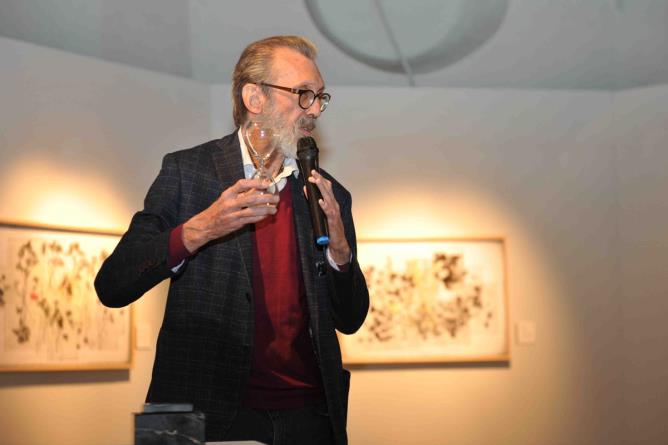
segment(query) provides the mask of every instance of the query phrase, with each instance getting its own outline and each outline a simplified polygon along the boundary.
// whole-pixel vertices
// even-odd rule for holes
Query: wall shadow
[[[390,370],[394,371],[401,370],[413,370],[440,369],[444,370],[451,369],[510,369],[510,361],[504,362],[462,362],[440,363],[407,363],[385,364],[356,364],[344,365],[345,368],[351,371],[369,371]]]
[[[119,382],[127,382],[131,379],[129,370],[102,370],[100,371],[71,371],[27,372],[9,372],[0,374],[0,388],[47,385],[72,384],[106,383]]]

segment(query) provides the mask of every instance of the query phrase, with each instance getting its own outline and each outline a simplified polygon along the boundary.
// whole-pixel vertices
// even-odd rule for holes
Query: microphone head
[[[318,154],[318,149],[315,140],[311,137],[303,137],[298,140],[297,147],[297,157],[300,159],[308,159],[317,158]]]

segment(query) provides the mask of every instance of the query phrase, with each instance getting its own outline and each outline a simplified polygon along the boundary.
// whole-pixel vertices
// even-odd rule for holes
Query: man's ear
[[[242,97],[244,104],[248,111],[254,114],[259,114],[262,110],[265,97],[261,89],[258,85],[250,83],[246,83],[242,88]]]

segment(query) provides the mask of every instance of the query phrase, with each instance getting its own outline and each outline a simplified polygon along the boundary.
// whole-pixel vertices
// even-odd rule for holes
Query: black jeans
[[[269,445],[333,445],[330,419],[327,413],[326,403],[318,405],[295,409],[272,410],[254,409],[242,407],[238,410],[237,415],[224,439],[228,441],[254,440]]]

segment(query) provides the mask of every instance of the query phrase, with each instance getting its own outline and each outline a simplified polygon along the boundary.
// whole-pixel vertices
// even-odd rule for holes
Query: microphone
[[[329,244],[329,239],[326,221],[323,213],[318,202],[322,197],[317,185],[308,181],[313,169],[319,172],[318,161],[318,150],[315,140],[311,137],[303,137],[298,140],[297,149],[297,160],[300,173],[307,191],[307,195],[313,230],[315,237],[316,244],[320,246],[325,246]]]

